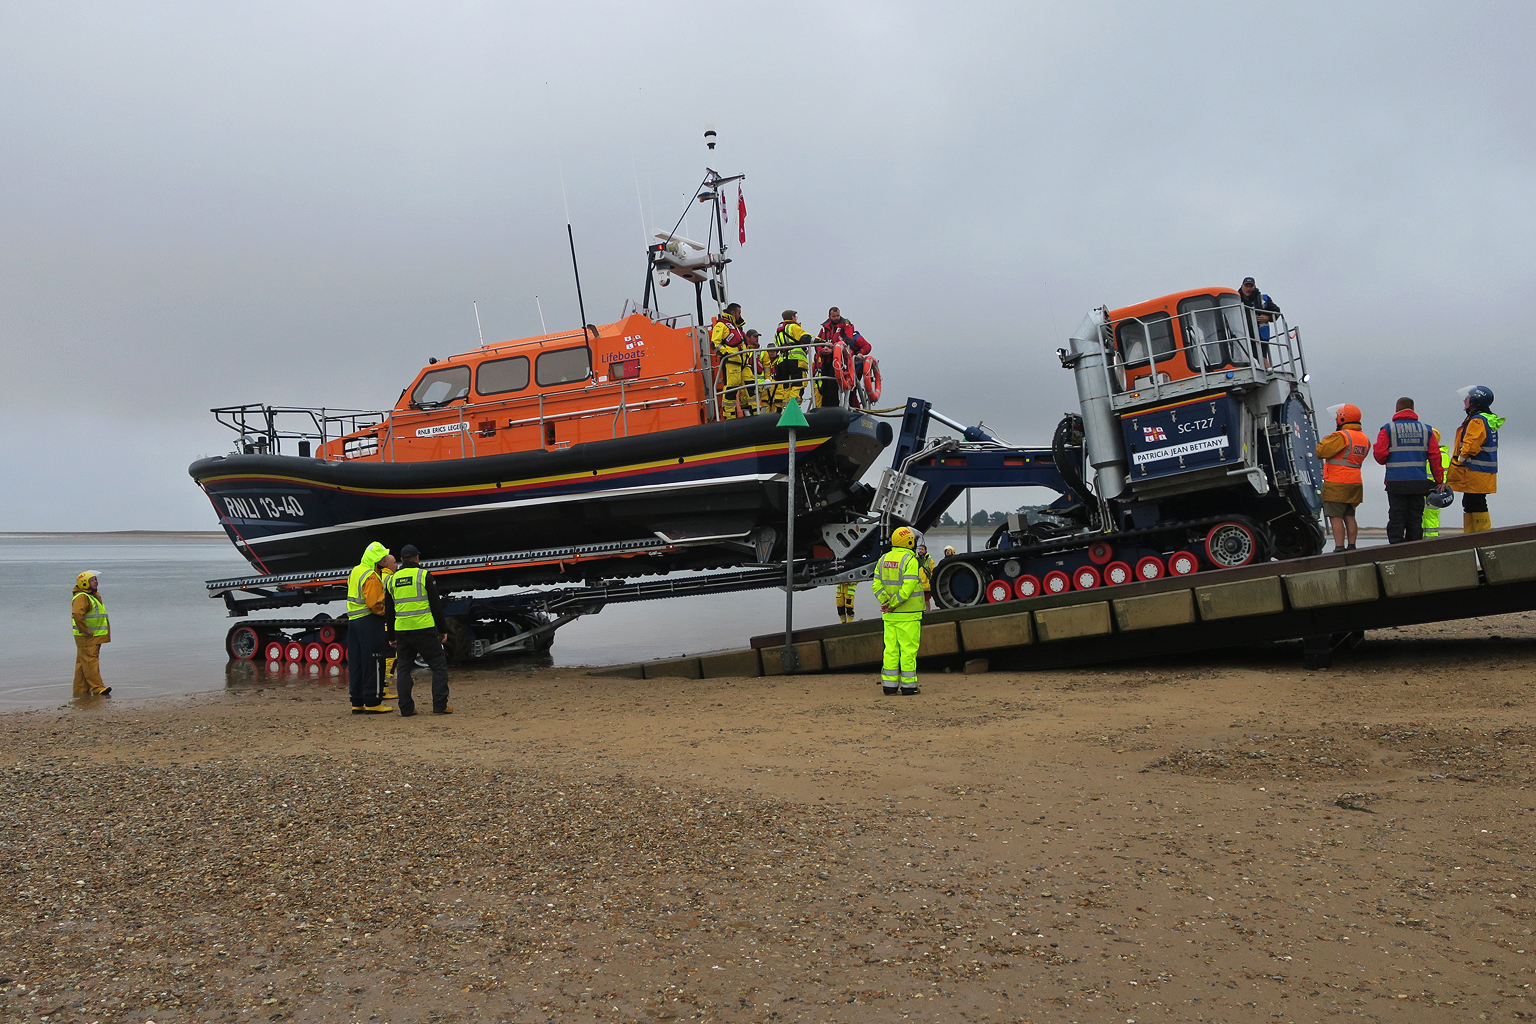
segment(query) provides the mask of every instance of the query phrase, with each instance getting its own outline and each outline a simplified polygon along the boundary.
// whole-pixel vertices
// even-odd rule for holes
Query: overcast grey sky
[[[718,167],[747,173],[748,243],[733,266],[733,286],[751,324],[770,328],[785,305],[819,317],[837,303],[877,346],[891,403],[921,393],[956,418],[983,419],[1014,441],[1042,443],[1076,392],[1052,354],[1087,310],[1254,275],[1304,333],[1319,406],[1355,401],[1373,434],[1403,393],[1448,434],[1460,420],[1457,386],[1489,383],[1505,416],[1495,524],[1536,519],[1532,331],[1536,164],[1532,4],[737,4],[703,8],[640,4],[56,4],[0,5],[0,347],[13,381],[0,415],[5,445],[0,529],[213,529],[216,519],[184,467],[231,442],[205,410],[239,402],[387,407],[427,358],[475,347],[474,299],[490,339],[538,332],[537,294],[552,328],[577,326],[558,167],[563,166],[590,320],[609,321],[641,290],[644,232],[673,223],[704,170],[703,124],[719,128]],[[1378,471],[1369,470],[1365,522],[1385,521]]]

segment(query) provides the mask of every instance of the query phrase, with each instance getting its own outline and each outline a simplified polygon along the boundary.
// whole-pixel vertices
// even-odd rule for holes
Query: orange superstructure
[[[637,313],[596,329],[596,333],[564,332],[490,345],[428,364],[407,387],[381,423],[325,443],[317,454],[326,459],[398,462],[433,461],[538,450],[555,450],[586,442],[633,436],[710,422],[716,418],[709,385],[713,378],[707,347],[693,327],[681,327]]]

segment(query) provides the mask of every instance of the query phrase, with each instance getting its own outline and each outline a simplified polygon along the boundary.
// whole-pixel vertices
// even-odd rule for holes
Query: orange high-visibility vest
[[[1338,432],[1344,434],[1349,444],[1345,449],[1336,455],[1324,460],[1323,477],[1325,482],[1352,484],[1362,484],[1361,466],[1370,449],[1370,442],[1363,431],[1341,427]]]

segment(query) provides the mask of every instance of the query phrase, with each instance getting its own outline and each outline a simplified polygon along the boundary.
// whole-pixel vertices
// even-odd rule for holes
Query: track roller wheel
[[[1255,559],[1259,545],[1251,528],[1241,522],[1231,521],[1217,524],[1207,534],[1205,544],[1207,559],[1218,568],[1234,568],[1249,564]]]
[[[1018,598],[1025,599],[1040,596],[1042,589],[1040,580],[1032,575],[1026,574],[1021,576],[1016,580],[1015,588]]]
[[[1093,564],[1101,566],[1107,564],[1113,559],[1114,553],[1112,545],[1106,541],[1097,541],[1090,545],[1087,550],[1088,557]]]
[[[1168,571],[1171,576],[1184,576],[1191,575],[1199,571],[1200,567],[1198,556],[1188,551],[1179,551],[1170,556],[1168,560]]]
[[[346,662],[346,645],[336,641],[332,641],[324,645],[324,659],[328,665],[340,665]]]
[[[938,569],[933,581],[933,593],[939,606],[947,609],[977,606],[983,602],[988,581],[980,569],[972,563],[947,560]]]
[[[1102,581],[1099,570],[1091,565],[1078,567],[1074,572],[1072,578],[1074,589],[1081,591],[1093,589],[1099,587]]]
[[[304,661],[308,664],[317,665],[323,662],[324,658],[325,645],[320,640],[314,640],[309,642],[304,645]]]
[[[264,649],[266,659],[270,662],[279,662],[283,660],[285,643],[280,637],[269,641],[265,644]]]
[[[1007,580],[994,580],[985,588],[988,601],[992,603],[999,603],[1013,599],[1013,587]]]
[[[1162,578],[1165,574],[1165,565],[1157,556],[1150,555],[1144,557],[1137,562],[1135,568],[1135,573],[1137,581],[1147,581]]]
[[[1113,561],[1104,566],[1102,573],[1102,580],[1105,585],[1122,585],[1134,581],[1134,576],[1131,567],[1123,561]]]
[[[1046,574],[1042,581],[1042,589],[1047,596],[1064,593],[1071,589],[1071,578],[1064,572],[1056,570]]]
[[[291,640],[286,643],[283,649],[283,659],[287,662],[296,664],[302,662],[304,657],[304,645],[296,640]]]
[[[321,627],[318,632],[318,639],[323,643],[329,643],[337,639],[337,632],[334,626],[328,625]]]
[[[252,661],[262,653],[262,641],[259,632],[249,625],[237,625],[230,630],[226,639],[227,652],[232,659],[242,661]]]

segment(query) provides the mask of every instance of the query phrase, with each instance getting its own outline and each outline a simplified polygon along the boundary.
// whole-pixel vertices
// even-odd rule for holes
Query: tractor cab
[[[1104,329],[1108,335],[1113,406],[1121,410],[1209,391],[1252,390],[1278,378],[1299,381],[1302,374],[1298,333],[1277,313],[1256,314],[1231,288],[1209,288],[1182,292],[1105,312]]]

